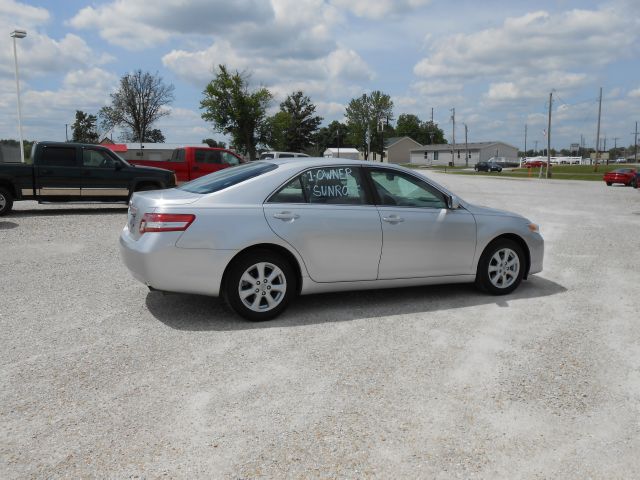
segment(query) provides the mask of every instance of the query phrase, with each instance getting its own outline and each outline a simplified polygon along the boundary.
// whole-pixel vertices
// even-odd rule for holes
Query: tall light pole
[[[21,30],[15,29],[10,35],[13,39],[13,45],[15,68],[16,89],[17,93],[17,102],[18,124],[19,129],[20,151],[21,163],[25,163],[24,152],[21,109],[20,93],[19,82],[19,74],[17,56],[16,38],[25,38],[27,34],[26,30]]]

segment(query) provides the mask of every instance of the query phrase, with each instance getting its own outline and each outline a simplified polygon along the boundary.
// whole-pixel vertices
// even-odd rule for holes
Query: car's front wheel
[[[611,186],[613,184],[610,182],[606,182],[607,187],[608,186]]]
[[[237,313],[249,321],[263,321],[271,319],[280,314],[288,305],[297,290],[297,280],[293,268],[286,259],[276,253],[266,250],[258,250],[242,256],[233,262],[226,279],[224,293],[227,304]]]
[[[506,238],[502,238],[491,242],[485,249],[479,261],[476,277],[476,284],[480,289],[495,295],[502,295],[510,293],[516,289],[521,282],[524,275],[525,263],[525,257],[521,246],[514,241]]]

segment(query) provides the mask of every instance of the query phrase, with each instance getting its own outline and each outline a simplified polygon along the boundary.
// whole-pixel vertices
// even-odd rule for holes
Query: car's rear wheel
[[[606,182],[607,187],[608,186],[611,186],[613,184],[610,182]]]
[[[0,216],[4,215],[10,212],[12,208],[13,204],[13,197],[9,191],[4,188],[0,188]]]
[[[524,275],[525,263],[525,257],[521,246],[514,241],[506,238],[502,238],[490,243],[485,249],[480,259],[476,276],[476,284],[480,289],[495,295],[502,295],[510,293],[516,289],[521,282]]]
[[[226,279],[224,293],[227,303],[236,313],[250,321],[263,321],[271,319],[280,314],[288,305],[297,290],[297,281],[293,268],[286,259],[276,253],[266,250],[258,250],[243,256],[233,262]]]

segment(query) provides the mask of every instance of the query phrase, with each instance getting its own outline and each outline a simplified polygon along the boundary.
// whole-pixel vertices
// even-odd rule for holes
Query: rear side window
[[[254,162],[218,171],[182,185],[178,189],[194,193],[205,194],[216,192],[261,175],[277,168],[277,165],[265,162]]]
[[[185,160],[185,150],[183,149],[175,149],[172,154],[171,161],[174,162],[184,162]]]
[[[61,166],[72,167],[76,166],[76,149],[73,147],[47,147],[49,146],[43,148],[38,164],[50,166]]]
[[[279,158],[292,158],[296,156],[293,154],[284,153],[279,155]]]
[[[195,150],[195,163],[216,164],[221,164],[222,162],[221,156],[221,152],[217,150]]]
[[[261,161],[263,159],[272,159],[274,158],[274,154],[270,153],[262,153],[260,157]]]
[[[361,169],[356,167],[341,166],[339,167],[329,167],[315,168],[305,171],[287,184],[269,198],[268,203],[300,203],[346,205],[358,205],[367,203],[365,190],[363,186]]]

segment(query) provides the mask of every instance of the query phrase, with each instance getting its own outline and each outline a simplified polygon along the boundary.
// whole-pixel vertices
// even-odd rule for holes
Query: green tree
[[[288,112],[280,111],[266,120],[265,136],[265,143],[270,149],[278,151],[297,151],[289,147],[289,132],[293,122],[292,117]]]
[[[247,154],[251,160],[256,158],[257,144],[265,143],[266,117],[266,111],[272,99],[272,94],[265,88],[250,90],[248,76],[237,71],[231,74],[224,65],[219,65],[219,69],[214,78],[206,87],[203,93],[204,97],[200,104],[203,120],[212,122],[216,131],[231,136],[235,147],[242,153]]]
[[[378,133],[379,125],[382,124],[384,128],[392,119],[393,107],[393,103],[390,96],[379,91],[373,91],[370,95],[364,94],[360,97],[352,99],[349,103],[346,109],[346,114],[347,124],[349,131],[349,140],[363,151],[365,159],[368,159],[369,151],[366,137],[370,137],[370,144],[373,151],[381,152],[381,147],[380,134]]]
[[[314,135],[317,131],[322,120],[322,117],[315,115],[316,107],[311,101],[309,97],[304,95],[302,91],[296,91],[287,97],[280,105],[281,111],[289,115],[289,121],[286,138],[287,147],[287,151],[300,152],[312,145]]]
[[[422,122],[416,115],[412,114],[400,114],[398,118],[396,126],[396,131],[397,135],[402,137],[407,136],[420,143],[424,143],[419,140],[422,136]]]
[[[421,124],[421,133],[419,139],[416,140],[423,145],[438,144],[447,144],[448,142],[445,137],[445,134],[443,130],[439,128],[437,124],[431,121],[426,121]]]
[[[213,148],[226,148],[226,143],[221,141],[217,141],[213,139],[209,138],[201,140],[203,144],[204,143]]]
[[[314,148],[312,153],[321,157],[326,149],[332,147],[338,147],[353,148],[354,146],[349,140],[347,135],[348,131],[347,125],[334,120],[328,126],[320,128],[314,137]]]
[[[97,116],[77,110],[75,116],[75,122],[71,125],[72,133],[72,142],[95,144],[99,142],[99,135],[97,129]]]
[[[134,142],[154,142],[150,136],[152,124],[170,113],[165,107],[171,104],[174,98],[173,94],[174,86],[165,84],[157,72],[155,75],[139,70],[132,73],[124,75],[121,79],[119,88],[116,92],[111,94],[111,105],[103,107],[99,113],[102,125],[105,130],[110,130],[115,127],[120,127],[129,132],[124,134]]]

